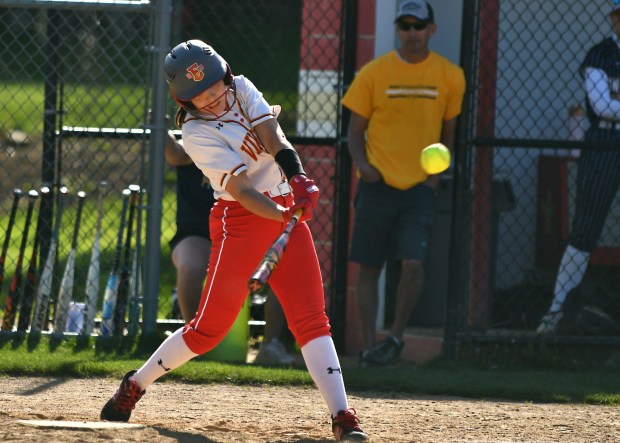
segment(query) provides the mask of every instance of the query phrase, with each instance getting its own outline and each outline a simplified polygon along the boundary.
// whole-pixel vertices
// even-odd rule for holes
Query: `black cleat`
[[[102,420],[113,421],[121,421],[128,422],[135,405],[145,393],[146,391],[141,389],[135,381],[129,378],[138,371],[132,370],[125,375],[118,389],[112,398],[106,403],[101,412],[100,417]]]

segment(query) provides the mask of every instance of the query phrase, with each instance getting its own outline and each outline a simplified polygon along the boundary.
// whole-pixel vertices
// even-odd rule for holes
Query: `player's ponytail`
[[[179,106],[176,112],[175,119],[175,123],[178,128],[181,129],[183,124],[186,120],[187,115],[187,111],[184,107]]]

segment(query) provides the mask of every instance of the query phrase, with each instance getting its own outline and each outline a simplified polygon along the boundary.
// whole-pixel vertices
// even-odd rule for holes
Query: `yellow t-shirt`
[[[343,99],[342,104],[368,120],[366,150],[369,163],[380,171],[387,185],[404,190],[424,181],[427,177],[420,164],[420,151],[430,144],[439,142],[443,121],[452,119],[460,114],[465,90],[465,79],[463,69],[433,51],[423,62],[414,64],[403,61],[395,50],[368,63],[359,71]]]

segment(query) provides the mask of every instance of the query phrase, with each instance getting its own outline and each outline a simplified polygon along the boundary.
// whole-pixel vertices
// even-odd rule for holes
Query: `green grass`
[[[525,402],[579,403],[620,406],[620,386],[617,381],[617,369],[560,370],[546,369],[494,369],[490,366],[477,364],[436,362],[416,368],[406,367],[359,369],[353,359],[344,357],[342,361],[348,391],[378,391],[388,393],[407,393],[423,395],[441,395],[483,399],[498,399]],[[163,339],[163,335],[136,338],[122,337],[57,337],[46,335],[30,335],[15,333],[1,333],[0,338],[0,374],[27,376],[42,375],[59,377],[97,377],[106,376],[119,377],[130,369],[139,367]],[[247,385],[258,384],[299,386],[312,385],[312,380],[304,369],[257,367],[245,364],[230,364],[199,357],[170,373],[161,380],[180,380],[191,383],[229,383]]]
[[[142,86],[128,85],[116,85],[104,87],[77,84],[65,86],[65,93],[63,107],[66,112],[63,121],[63,125],[76,126],[121,127],[140,127],[144,113],[145,101],[145,92]],[[44,88],[43,83],[7,83],[0,86],[0,116],[1,126],[4,131],[19,129],[31,135],[41,134],[43,129]]]
[[[88,127],[106,127],[139,128],[143,122],[145,104],[145,94],[144,87],[140,85],[111,85],[103,87],[96,85],[71,84],[64,87],[63,108],[66,112],[63,116],[62,125]],[[17,129],[25,132],[32,137],[43,133],[44,84],[40,83],[7,83],[0,86],[0,130],[6,132]],[[297,100],[296,91],[264,91],[264,96],[270,103],[282,105],[281,123],[286,132],[295,131],[294,117]],[[175,106],[171,99],[168,104],[172,110]]]
[[[18,129],[30,134],[36,133],[38,134],[42,133],[43,127],[43,105],[44,101],[43,96],[43,84],[19,83],[21,84],[4,84],[0,90],[0,121],[4,122],[1,129],[6,130]]]

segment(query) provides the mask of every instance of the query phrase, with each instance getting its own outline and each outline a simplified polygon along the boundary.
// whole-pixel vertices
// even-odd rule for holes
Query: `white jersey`
[[[285,179],[273,156],[262,145],[252,127],[275,117],[269,105],[261,93],[250,80],[241,75],[235,77],[237,93],[235,102],[228,113],[215,120],[191,119],[182,125],[182,136],[184,149],[196,165],[210,181],[216,199],[235,200],[225,189],[230,177],[246,171],[252,185],[260,192],[267,192],[277,188]]]

